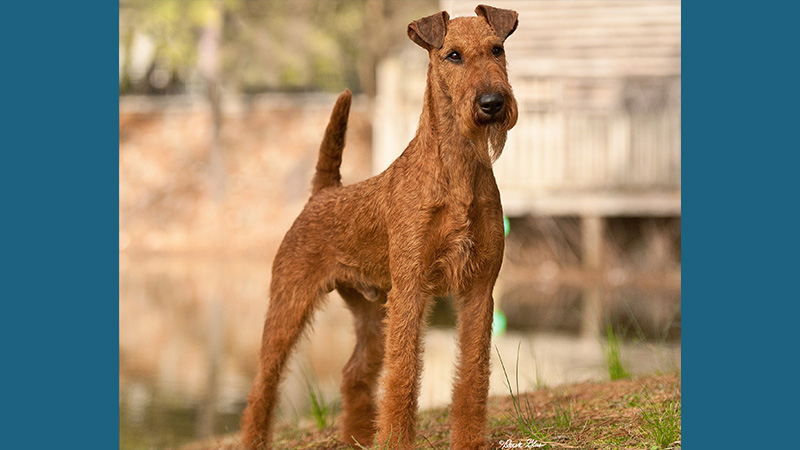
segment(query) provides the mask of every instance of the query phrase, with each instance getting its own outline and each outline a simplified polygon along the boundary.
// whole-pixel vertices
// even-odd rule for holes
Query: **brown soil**
[[[671,407],[677,407],[677,424],[680,431],[681,378],[679,374],[667,374],[608,382],[595,382],[541,389],[521,396],[518,401],[525,412],[529,406],[539,438],[532,442],[516,424],[514,403],[511,396],[490,398],[490,449],[502,449],[505,441],[523,448],[579,449],[649,449],[656,445],[651,435],[651,428],[644,419],[644,411],[666,411]],[[274,449],[344,450],[350,448],[340,441],[336,426],[319,430],[311,424],[283,427],[276,431]],[[418,447],[424,449],[447,449],[449,444],[448,408],[421,412],[418,429]],[[237,433],[190,444],[184,450],[217,449],[234,449],[242,448]],[[681,448],[680,436],[666,448]]]

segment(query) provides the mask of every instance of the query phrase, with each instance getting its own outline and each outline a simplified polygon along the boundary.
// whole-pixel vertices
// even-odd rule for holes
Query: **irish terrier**
[[[450,18],[444,11],[410,23],[408,37],[429,52],[428,76],[418,130],[406,149],[383,173],[353,185],[341,186],[339,170],[351,100],[348,89],[336,101],[321,147],[309,201],[284,238],[272,265],[271,298],[263,333],[259,369],[242,418],[243,442],[248,448],[269,448],[279,381],[288,358],[303,329],[327,293],[336,289],[354,314],[357,344],[342,374],[342,433],[347,444],[409,449],[414,446],[423,343],[422,336],[426,312],[433,298],[451,293],[457,298],[459,354],[451,411],[451,448],[459,450],[487,448],[486,423],[493,303],[492,293],[504,250],[502,207],[491,165],[504,148],[506,133],[517,121],[517,107],[507,77],[504,41],[517,28],[517,12],[480,5],[475,10],[478,17]],[[379,377],[383,392],[377,394]]]

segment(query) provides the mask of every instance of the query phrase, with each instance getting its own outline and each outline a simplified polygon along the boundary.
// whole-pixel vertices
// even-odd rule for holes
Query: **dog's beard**
[[[489,153],[491,160],[493,164],[501,155],[507,140],[507,132],[516,125],[518,114],[517,104],[513,96],[504,94],[505,108],[503,119],[499,121],[491,123],[488,128]]]
[[[491,123],[476,127],[472,127],[468,130],[469,134],[465,133],[464,134],[474,154],[475,159],[481,164],[487,167],[491,167],[494,162],[499,158],[505,146],[507,135],[507,131],[504,127],[502,122],[491,122]]]
[[[473,151],[475,159],[482,165],[486,167],[491,167],[494,160],[491,154],[487,139],[485,137],[477,140],[469,140],[469,148]]]
[[[493,123],[489,125],[488,134],[488,154],[490,158],[490,164],[493,164],[501,155],[505,145],[507,137],[507,130],[498,123]]]
[[[489,167],[499,158],[503,151],[507,137],[507,133],[516,123],[518,114],[516,101],[511,93],[504,93],[505,106],[501,116],[494,118],[489,118],[478,109],[471,97],[465,97],[458,104],[464,105],[456,110],[456,121],[460,134],[466,138],[470,143],[469,147],[473,150],[475,159],[484,166]]]
[[[487,167],[491,167],[494,162],[499,158],[503,151],[507,140],[507,132],[516,124],[517,118],[517,111],[516,104],[512,98],[510,98],[502,117],[496,120],[491,120],[487,122],[477,111],[473,113],[472,120],[467,122],[471,125],[461,132],[475,144],[471,146],[475,152],[476,159],[482,164]]]

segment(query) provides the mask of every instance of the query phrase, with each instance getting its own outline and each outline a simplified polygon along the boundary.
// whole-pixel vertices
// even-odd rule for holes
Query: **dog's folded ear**
[[[445,10],[441,12],[422,18],[411,23],[408,26],[407,32],[410,39],[427,50],[438,49],[442,47],[447,30],[447,24],[449,20],[449,15]]]
[[[494,31],[496,35],[504,40],[510,36],[516,29],[518,25],[518,13],[512,10],[496,8],[486,5],[478,5],[475,10],[476,15],[484,18]]]

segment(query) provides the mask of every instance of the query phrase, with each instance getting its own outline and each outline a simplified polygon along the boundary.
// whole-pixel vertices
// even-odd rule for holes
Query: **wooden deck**
[[[521,15],[518,30],[506,43],[510,80],[520,107],[520,118],[494,168],[507,214],[616,216],[623,215],[680,215],[681,171],[681,3],[674,1],[501,1],[493,2],[493,6],[514,9]],[[414,133],[421,107],[428,56],[409,43],[379,66],[374,133],[374,172],[382,170],[401,152]],[[451,12],[451,16],[473,15],[473,3],[442,1],[442,8]]]

